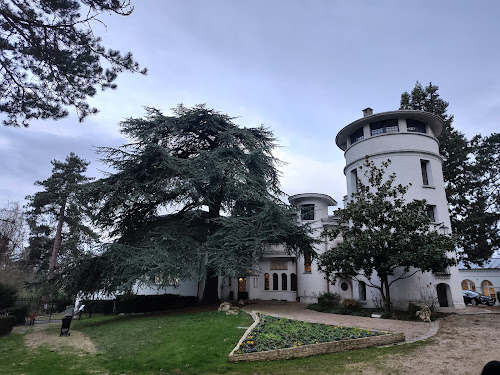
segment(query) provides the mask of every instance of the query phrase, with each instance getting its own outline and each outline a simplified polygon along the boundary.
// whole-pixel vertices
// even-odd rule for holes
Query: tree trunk
[[[213,304],[219,302],[218,291],[218,277],[210,267],[207,270],[205,285],[202,301],[203,304]]]
[[[208,266],[206,272],[205,286],[202,299],[202,303],[207,304],[211,304],[219,302],[218,291],[218,276],[214,271],[212,267]],[[209,206],[209,219],[215,219],[220,217],[220,212],[222,204],[222,200],[218,199],[216,202]],[[214,233],[217,229],[214,223],[212,223],[209,230],[209,234]]]
[[[65,217],[64,216],[65,212],[66,200],[64,200],[60,208],[58,224],[55,236],[54,244],[49,264],[49,273],[48,278],[50,279],[53,277],[55,268],[57,263],[57,259],[59,252],[60,246],[62,242],[62,230],[64,222]]]
[[[384,312],[388,313],[391,312],[391,301],[389,287],[388,277],[386,276],[385,276],[382,281],[382,286],[384,289],[384,298],[383,296],[384,302]]]

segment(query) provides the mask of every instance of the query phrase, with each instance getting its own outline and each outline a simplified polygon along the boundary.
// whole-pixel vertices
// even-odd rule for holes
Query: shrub
[[[412,314],[416,316],[417,311],[421,311],[422,309],[422,307],[417,304],[413,303],[410,302],[408,306],[408,310],[409,314]]]
[[[7,315],[15,317],[16,321],[16,324],[23,324],[25,323],[25,319],[27,315],[28,310],[28,306],[15,306],[17,307],[13,307],[5,309],[0,310],[0,315]]]
[[[0,309],[4,309],[10,307],[14,305],[17,299],[17,289],[12,286],[5,284],[0,283]]]
[[[0,336],[8,334],[11,332],[16,323],[16,318],[15,316],[7,315],[3,315],[1,316],[0,317]]]
[[[384,312],[381,314],[381,318],[384,319],[392,319],[393,317],[393,313],[391,312]]]
[[[334,308],[338,306],[341,300],[341,296],[335,293],[327,292],[323,292],[325,293],[321,293],[318,297],[318,304],[322,307],[330,308]]]
[[[500,292],[497,292],[497,301],[500,302]]]
[[[320,305],[318,304],[311,304],[307,306],[307,309],[320,312],[329,312],[332,310],[328,308]]]
[[[359,301],[353,299],[345,298],[347,299],[343,299],[341,303],[342,308],[348,311],[356,311],[360,309],[360,305]]]

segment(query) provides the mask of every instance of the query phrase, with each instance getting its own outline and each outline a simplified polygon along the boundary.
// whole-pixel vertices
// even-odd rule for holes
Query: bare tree
[[[24,242],[26,238],[26,229],[23,210],[19,202],[8,202],[5,207],[0,208],[0,269],[4,270],[13,264],[12,263],[18,259],[22,252],[24,247]]]

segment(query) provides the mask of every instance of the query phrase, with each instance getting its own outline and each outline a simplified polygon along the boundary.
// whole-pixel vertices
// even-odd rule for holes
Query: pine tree
[[[89,163],[72,153],[63,162],[56,160],[51,161],[53,166],[52,175],[44,181],[36,181],[35,185],[40,186],[43,190],[25,198],[28,200],[27,209],[28,223],[30,227],[30,234],[27,261],[39,271],[48,271],[49,280],[53,277],[58,267],[62,266],[83,251],[88,244],[96,239],[96,235],[86,224],[86,216],[80,194],[82,185],[91,180],[84,175]]]
[[[190,109],[181,105],[174,109],[172,116],[166,116],[156,109],[148,108],[146,118],[129,119],[121,123],[123,133],[131,139],[130,143],[119,148],[99,148],[103,159],[117,172],[88,185],[87,200],[94,209],[93,221],[116,240],[104,246],[102,255],[83,258],[72,272],[74,284],[83,287],[83,291],[104,290],[130,290],[136,282],[150,283],[155,276],[161,275],[164,284],[171,284],[180,279],[206,278],[204,300],[208,302],[217,299],[217,276],[238,276],[248,271],[272,244],[283,244],[291,252],[313,252],[312,240],[306,227],[297,226],[294,210],[279,199],[283,194],[279,187],[278,160],[271,154],[276,145],[272,132],[264,128],[243,128],[234,123],[233,118],[201,105]]]
[[[95,95],[98,89],[116,88],[115,80],[118,74],[124,71],[147,73],[145,69],[140,71],[138,63],[133,60],[131,52],[123,55],[118,51],[104,48],[99,37],[95,36],[91,28],[92,23],[99,22],[98,16],[103,12],[127,16],[134,10],[128,0],[0,0],[0,87],[2,94],[0,101],[0,111],[6,114],[7,118],[3,123],[11,126],[28,125],[30,119],[58,119],[68,116],[68,107],[75,107],[80,121],[90,114],[97,112],[96,108],[90,107],[86,100]]]
[[[446,195],[449,205],[451,224],[459,239],[458,244],[461,250],[458,254],[459,258],[466,263],[476,263],[480,264],[491,257],[494,251],[500,248],[500,206],[494,202],[499,199],[498,158],[499,138],[497,133],[487,137],[476,136],[470,141],[460,132],[453,128],[452,124],[454,117],[447,114],[448,103],[440,97],[438,91],[439,87],[430,83],[424,88],[418,81],[411,93],[406,92],[401,95],[400,109],[408,109],[421,110],[436,114],[445,122],[445,128],[439,137],[440,145],[440,152],[443,157],[443,171]]]

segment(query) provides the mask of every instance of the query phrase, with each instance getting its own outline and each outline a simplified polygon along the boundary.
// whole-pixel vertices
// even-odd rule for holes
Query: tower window
[[[390,120],[386,120],[375,122],[370,124],[371,136],[379,135],[381,134],[388,133],[392,133],[399,132],[398,120],[396,119],[388,119]]]
[[[314,204],[307,204],[301,206],[301,220],[314,220],[314,211],[315,207]]]
[[[421,171],[423,184],[427,186],[432,185],[431,177],[430,164],[428,160],[420,160]]]
[[[351,177],[352,185],[351,183],[353,193],[357,193],[358,191],[358,182],[357,169],[355,169],[351,171]]]
[[[353,133],[352,132],[351,139],[351,144],[353,144],[363,139],[364,139],[364,132],[362,126],[361,128],[357,130]]]
[[[434,223],[437,222],[436,215],[436,206],[434,205],[427,205],[427,214],[431,221],[432,222]]]
[[[411,119],[407,119],[406,121],[407,125],[407,131],[410,132],[426,133],[426,124],[420,121]]]

